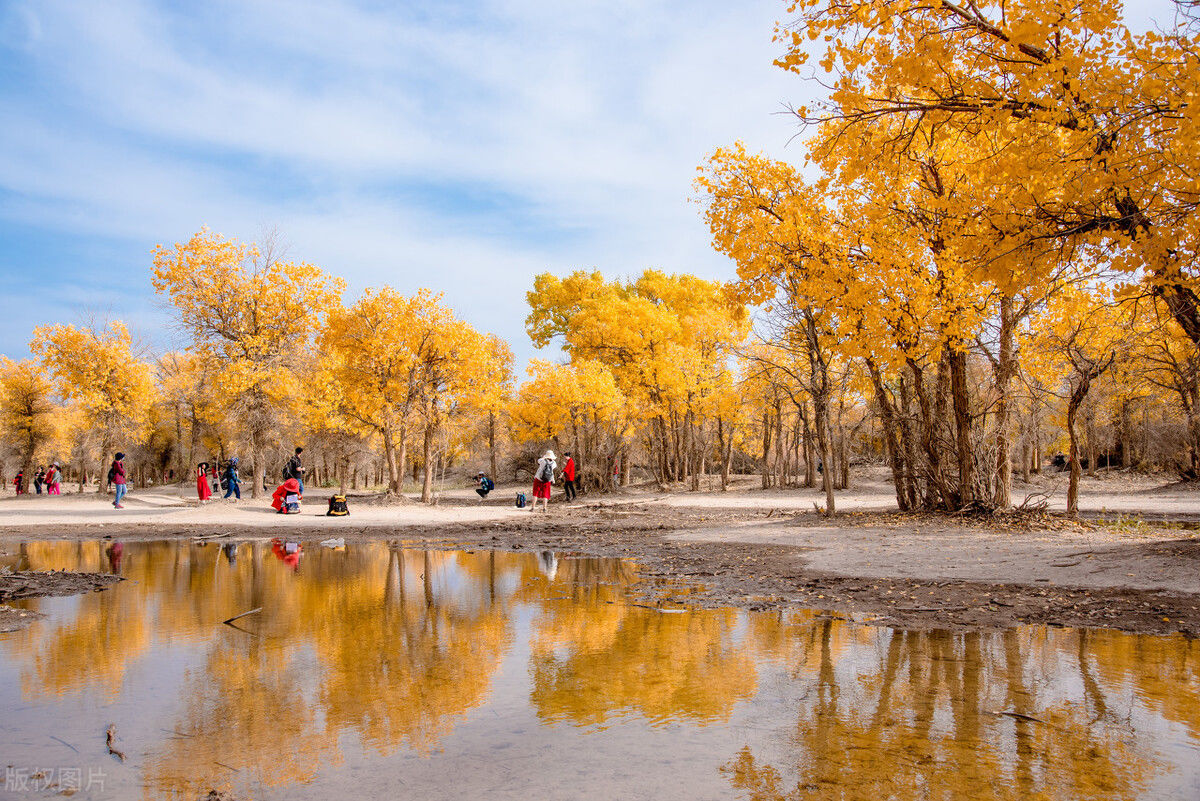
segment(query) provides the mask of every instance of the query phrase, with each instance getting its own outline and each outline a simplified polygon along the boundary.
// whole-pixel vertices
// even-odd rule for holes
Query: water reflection
[[[1184,638],[1033,628],[990,633],[911,632],[863,627],[807,612],[751,614],[726,609],[666,615],[628,602],[633,570],[626,562],[542,553],[428,552],[378,542],[340,548],[266,540],[240,543],[143,542],[31,543],[6,548],[0,567],[116,571],[128,579],[109,592],[25,603],[50,615],[25,632],[0,636],[0,707],[16,710],[0,719],[0,750],[13,765],[107,764],[94,733],[115,718],[130,754],[128,766],[113,768],[109,796],[194,798],[211,787],[253,798],[321,798],[333,792],[386,792],[400,780],[413,795],[450,798],[472,789],[493,798],[547,795],[588,775],[590,793],[615,796],[871,799],[1196,796],[1200,778],[1200,645]],[[78,752],[53,751],[51,739],[71,741]],[[262,609],[228,627],[220,621],[253,609]]]

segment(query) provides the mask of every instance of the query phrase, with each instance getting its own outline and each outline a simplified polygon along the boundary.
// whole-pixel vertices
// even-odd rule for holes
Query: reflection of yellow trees
[[[176,734],[148,756],[145,765],[145,797],[193,799],[205,788],[214,786],[214,777],[227,777],[264,786],[278,786],[313,780],[320,767],[340,760],[336,738],[330,730],[317,727],[316,709],[305,696],[304,672],[296,664],[297,646],[237,640],[244,636],[230,630],[223,648],[211,650],[206,671],[190,675],[181,696],[186,700]],[[231,789],[228,783],[219,789]]]
[[[490,693],[493,676],[511,642],[512,608],[524,603],[538,610],[531,632],[531,703],[541,719],[601,727],[623,713],[703,725],[728,721],[737,702],[755,693],[756,672],[784,664],[798,684],[812,685],[799,707],[791,760],[769,764],[747,747],[724,768],[734,787],[755,799],[1033,798],[1053,787],[1059,797],[1122,798],[1142,793],[1154,766],[1146,744],[1127,722],[1131,714],[1154,716],[1200,737],[1200,646],[1186,639],[1032,629],[986,634],[899,632],[850,625],[809,613],[749,615],[726,610],[669,615],[628,603],[625,590],[635,577],[628,563],[537,554],[411,552],[379,542],[338,551],[306,546],[296,573],[272,556],[266,542],[246,542],[230,549],[191,543],[126,543],[121,567],[129,580],[108,591],[60,601],[68,611],[0,643],[20,669],[25,695],[60,695],[95,687],[114,698],[130,665],[165,643],[204,649],[201,665],[179,687],[178,739],[166,738],[145,760],[147,795],[193,796],[226,770],[243,796],[248,785],[273,786],[310,779],[322,764],[339,761],[346,734],[383,755],[403,746],[427,753]],[[104,543],[29,543],[4,562],[15,567],[110,570]],[[220,626],[223,619],[258,606],[264,611],[238,622],[246,632]]]
[[[25,663],[21,673],[22,691],[25,696],[56,696],[68,691],[89,690],[111,700],[119,694],[126,668],[130,661],[144,653],[150,646],[150,632],[143,610],[125,603],[111,591],[81,595],[69,601],[75,608],[74,615],[49,632],[41,625],[30,634],[39,635],[4,640],[5,646]],[[110,572],[110,562],[105,553],[106,543],[59,543],[31,542],[21,546],[17,565],[23,569]],[[122,574],[137,565],[122,559]],[[142,572],[135,569],[133,579],[143,579]]]
[[[630,581],[628,574],[597,575],[599,571],[612,570],[613,562],[586,559],[561,562],[549,594],[556,597],[560,587],[571,594],[567,598],[544,600],[543,616],[535,625],[531,654],[532,701],[541,718],[552,720],[564,719],[580,725],[604,724],[612,715],[635,709],[654,722],[680,718],[703,723],[728,719],[735,703],[752,695],[756,686],[753,662],[733,640],[733,630],[739,615],[733,611],[700,611],[688,614],[666,614],[622,603],[619,588]],[[586,578],[610,578],[599,583]]]
[[[793,779],[785,779],[781,769],[758,760],[746,746],[723,769],[733,786],[755,801],[787,799],[921,799],[1134,798],[1143,790],[1151,759],[1108,727],[1096,725],[1086,703],[1068,702],[1060,687],[1051,706],[1039,698],[1042,682],[1029,681],[1030,674],[1060,671],[1058,642],[1047,643],[1045,630],[995,634],[932,632],[879,632],[888,644],[866,677],[839,671],[833,648],[840,623],[817,621],[816,694],[801,711],[793,740],[796,751]]]
[[[480,603],[478,596],[449,595],[434,591],[435,561],[444,554],[407,554],[395,548],[389,552],[389,588],[370,594],[348,592],[338,600],[339,625],[320,627],[313,638],[327,668],[320,693],[328,727],[356,730],[365,744],[385,754],[403,743],[425,753],[453,727],[456,718],[485,701],[490,692],[490,681],[510,640],[507,611],[488,602]],[[466,561],[476,575],[489,558],[486,554],[460,555],[459,565]],[[420,595],[413,598],[408,589],[413,577],[419,577]]]
[[[766,658],[784,661],[796,675],[814,675],[819,667],[819,660],[824,650],[822,639],[825,634],[825,627],[819,625],[825,618],[815,610],[781,611],[751,615],[748,621],[749,631],[747,640],[756,653]],[[872,627],[856,626],[836,626],[829,630],[828,650],[835,663],[842,653],[853,645],[870,645],[878,639],[878,630]]]
[[[33,637],[4,644],[33,666],[25,669],[27,692],[59,694],[88,682],[117,691],[124,668],[152,647],[150,622],[159,641],[202,643],[208,649],[204,669],[190,673],[179,693],[186,704],[172,728],[182,734],[168,738],[146,758],[147,794],[192,797],[225,771],[238,781],[273,786],[311,779],[320,766],[339,759],[338,741],[342,731],[356,732],[365,745],[386,754],[403,744],[427,752],[452,728],[456,719],[488,698],[491,679],[510,641],[508,611],[514,580],[538,573],[535,555],[409,552],[381,543],[339,551],[307,547],[296,572],[272,557],[265,542],[241,543],[226,551],[216,543],[126,543],[121,570],[132,580],[111,591],[81,597],[78,612]],[[110,566],[101,544],[31,543],[18,557],[34,568],[105,570]],[[264,611],[241,621],[246,632],[220,626],[221,620],[259,606]]]
[[[1107,712],[1102,693],[1098,688],[1100,682],[1112,687],[1132,683],[1141,702],[1167,719],[1185,727],[1195,741],[1200,741],[1200,640],[1190,639],[1182,635],[1159,636],[1145,635],[1127,635],[1110,631],[1079,631],[1078,636],[1078,653],[1084,685],[1096,708],[1094,714],[1101,715]]]

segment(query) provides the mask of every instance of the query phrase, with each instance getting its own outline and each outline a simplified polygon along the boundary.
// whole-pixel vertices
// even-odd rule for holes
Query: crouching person
[[[300,512],[300,501],[302,497],[298,480],[294,478],[289,478],[276,488],[272,497],[272,506],[279,514],[291,514]]]
[[[495,487],[494,482],[482,472],[475,476],[475,481],[478,486],[475,491],[479,495],[481,503]]]

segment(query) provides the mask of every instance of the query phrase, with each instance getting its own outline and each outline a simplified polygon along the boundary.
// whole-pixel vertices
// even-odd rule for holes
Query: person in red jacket
[[[570,452],[565,452],[566,460],[562,474],[567,503],[573,501],[577,495],[576,488],[576,464]]]
[[[273,555],[294,571],[298,571],[298,567],[302,551],[302,545],[296,542],[284,541],[278,538],[273,538],[271,542]]]
[[[298,480],[294,478],[289,478],[277,487],[272,497],[272,506],[278,513],[285,514],[299,512],[299,499],[302,497]]]

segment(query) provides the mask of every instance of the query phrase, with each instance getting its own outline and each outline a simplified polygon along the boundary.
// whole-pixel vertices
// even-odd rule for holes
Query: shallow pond
[[[817,612],[658,611],[630,602],[635,567],[620,561],[541,553],[429,552],[381,542],[339,548],[258,541],[228,545],[173,542],[0,544],[0,567],[116,571],[129,579],[104,593],[20,602],[49,616],[22,633],[0,634],[0,763],[7,767],[2,796],[48,798],[79,786],[78,798],[196,798],[214,787],[242,799],[416,798],[425,799],[703,799],[1200,798],[1200,643],[1185,638],[1040,628],[978,633],[916,632],[860,625]],[[111,723],[124,763],[107,753],[105,731]],[[260,608],[226,626],[222,620]]]

